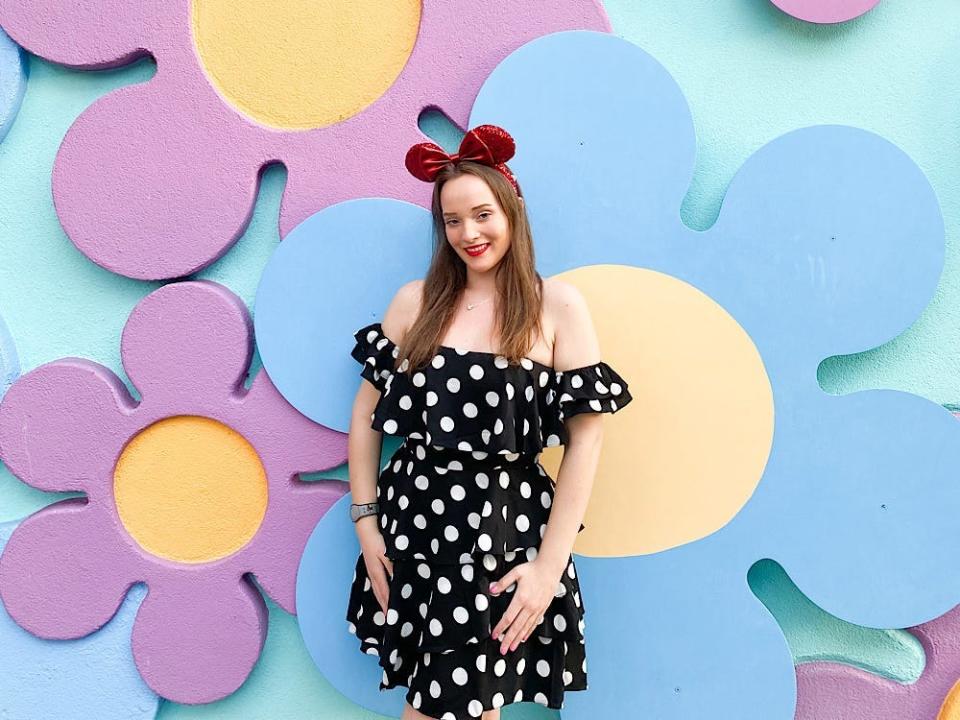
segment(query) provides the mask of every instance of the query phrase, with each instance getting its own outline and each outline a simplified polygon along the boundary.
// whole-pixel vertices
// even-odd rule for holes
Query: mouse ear
[[[426,142],[412,146],[408,151],[405,158],[405,165],[408,171],[416,178],[426,182],[433,182],[440,169],[451,162],[451,157],[441,148],[437,144]]]
[[[497,167],[505,163],[515,155],[515,142],[511,135],[501,127],[485,123],[467,132],[462,141],[459,150],[459,160],[473,160]]]

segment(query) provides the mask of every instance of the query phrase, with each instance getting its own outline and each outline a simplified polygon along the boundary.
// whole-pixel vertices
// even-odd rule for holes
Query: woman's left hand
[[[490,586],[491,595],[497,596],[515,582],[514,597],[500,621],[492,631],[492,638],[501,640],[500,655],[516,649],[520,643],[526,640],[543,619],[543,615],[556,593],[560,577],[549,571],[536,559],[516,566],[500,579]]]

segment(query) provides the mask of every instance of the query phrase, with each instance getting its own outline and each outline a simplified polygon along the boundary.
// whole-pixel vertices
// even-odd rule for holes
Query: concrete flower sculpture
[[[696,146],[690,109],[665,68],[629,42],[602,33],[570,32],[545,36],[522,47],[496,66],[477,96],[468,126],[493,123],[509,129],[519,148],[512,165],[532,214],[539,270],[578,285],[590,303],[605,358],[628,380],[635,400],[605,432],[604,451],[577,551],[586,614],[590,691],[569,695],[564,718],[633,717],[637,711],[668,720],[702,717],[789,720],[795,712],[796,686],[793,662],[780,629],[746,584],[748,569],[762,557],[777,560],[812,601],[845,620],[877,627],[905,627],[935,618],[960,601],[960,578],[949,571],[960,548],[960,489],[952,478],[960,456],[960,428],[946,409],[905,392],[872,391],[834,398],[819,389],[815,369],[824,358],[874,347],[897,335],[918,316],[934,293],[944,258],[944,229],[936,197],[922,173],[902,151],[871,133],[847,127],[815,126],[777,138],[752,156],[734,178],[714,228],[698,233],[683,226],[678,212],[692,176]],[[257,301],[257,333],[265,366],[286,398],[316,419],[342,427],[359,374],[349,354],[353,330],[377,319],[396,286],[423,273],[429,254],[429,217],[424,209],[372,198],[337,205],[312,217],[282,243],[263,275]],[[298,582],[311,605],[301,626],[315,660],[341,690],[368,707],[395,712],[397,699],[377,698],[377,659],[358,656],[336,611],[342,608],[350,581],[348,564],[308,548]],[[309,547],[351,543],[349,527],[333,513],[322,520]],[[545,451],[543,465],[556,472],[560,449]]]
[[[346,436],[311,423],[281,397],[263,372],[244,388],[252,350],[250,319],[243,302],[223,287],[206,281],[163,286],[138,303],[124,327],[121,348],[124,369],[142,398],[136,402],[116,375],[96,363],[72,357],[46,364],[22,376],[9,390],[0,408],[0,456],[13,473],[36,489],[85,492],[86,497],[63,500],[30,516],[13,532],[0,562],[0,595],[8,613],[19,625],[42,638],[60,639],[84,637],[108,622],[133,584],[144,581],[149,591],[136,616],[132,637],[134,658],[142,676],[156,693],[182,703],[208,702],[228,695],[242,683],[259,657],[268,621],[265,604],[252,579],[287,612],[295,612],[295,575],[299,554],[318,519],[346,490],[342,481],[301,482],[297,473],[324,470],[341,464],[346,458]]]
[[[915,683],[903,684],[851,667],[833,663],[813,663],[798,666],[798,695],[797,720],[899,720],[927,718],[939,720],[957,720],[960,716],[960,608],[955,608],[936,620],[909,629],[922,645],[926,656],[925,670]]]
[[[439,107],[457,124],[463,124],[481,81],[504,56],[528,40],[550,32],[569,29],[610,30],[599,1],[547,0],[532,4],[503,0],[481,3],[464,0],[328,3],[302,0],[280,3],[237,3],[221,0],[73,3],[45,0],[2,0],[0,22],[17,42],[45,59],[89,70],[125,64],[149,54],[157,60],[158,72],[149,82],[121,89],[97,101],[73,125],[60,148],[52,179],[57,212],[70,239],[92,260],[115,272],[142,279],[181,277],[204,267],[228,250],[246,227],[256,195],[258,174],[268,163],[283,162],[290,174],[280,218],[282,235],[312,212],[342,199],[374,195],[422,201],[429,190],[403,170],[403,151],[422,138],[416,118],[427,107]]]
[[[785,12],[799,19],[811,22],[825,24],[839,23],[851,20],[864,14],[876,6],[881,0],[771,0],[775,5]]]

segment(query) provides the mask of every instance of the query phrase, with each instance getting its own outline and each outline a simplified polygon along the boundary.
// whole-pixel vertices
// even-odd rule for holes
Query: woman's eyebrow
[[[489,203],[484,203],[482,204],[471,208],[471,212],[472,211],[476,210],[483,207],[493,206]],[[445,217],[450,216],[454,216],[457,214],[455,213],[443,213],[444,218]]]

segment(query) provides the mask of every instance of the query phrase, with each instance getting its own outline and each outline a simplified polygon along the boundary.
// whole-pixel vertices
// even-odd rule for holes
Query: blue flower
[[[747,586],[747,572],[758,559],[774,558],[815,603],[847,621],[877,627],[905,627],[936,618],[960,601],[960,578],[948,570],[960,549],[960,491],[952,476],[960,458],[960,428],[947,410],[918,396],[883,389],[829,397],[817,385],[816,368],[825,357],[870,349],[896,336],[915,320],[933,296],[944,259],[944,230],[937,199],[921,171],[903,152],[875,134],[849,127],[817,126],[790,132],[757,151],[733,179],[715,226],[700,233],[683,226],[678,212],[692,176],[696,151],[692,117],[680,89],[661,65],[628,41],[600,33],[568,32],[542,37],[518,49],[493,71],[476,99],[469,125],[498,124],[515,136],[518,152],[511,165],[528,200],[541,275],[560,275],[580,288],[590,304],[606,359],[626,378],[637,401],[609,423],[591,504],[576,548],[586,617],[590,690],[568,695],[563,718],[650,716],[670,720],[704,717],[785,720],[793,719],[797,686],[791,656],[777,624]],[[354,329],[377,319],[397,286],[425,273],[431,228],[426,210],[388,199],[362,199],[336,205],[310,218],[283,241],[264,273],[257,299],[257,337],[265,367],[288,400],[318,422],[345,430],[359,377],[349,353]],[[350,555],[350,528],[335,508],[321,522],[301,564],[300,587],[316,590],[297,603],[307,645],[324,673],[349,697],[382,713],[399,706],[376,696],[377,666],[332,640],[349,587],[348,564],[331,555]],[[545,467],[560,462],[545,452]]]

